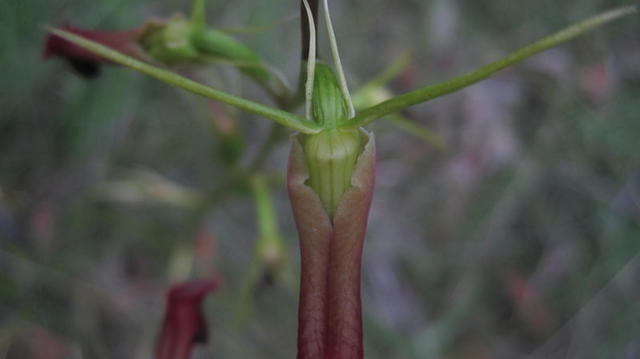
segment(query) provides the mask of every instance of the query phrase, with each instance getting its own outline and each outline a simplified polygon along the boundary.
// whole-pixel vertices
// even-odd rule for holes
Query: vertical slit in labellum
[[[356,163],[352,171],[348,169],[352,166],[347,163],[334,166],[334,176],[347,169],[352,174],[348,179],[348,188],[340,197],[332,219],[320,198],[319,190],[311,188],[313,175],[312,166],[308,165],[305,151],[317,148],[317,144],[300,141],[302,136],[294,137],[289,160],[288,181],[288,190],[299,235],[301,252],[301,271],[298,340],[298,359],[324,359],[329,358],[358,359],[363,358],[360,294],[360,266],[363,241],[372,194],[375,169],[375,141],[371,134],[360,132],[363,143],[355,159],[349,158],[347,162]],[[334,155],[345,154],[350,146],[349,136],[333,141]],[[334,182],[332,186],[344,187],[342,182]]]
[[[331,160],[334,159],[335,153],[334,137],[329,134],[328,139],[330,158],[327,162],[328,162],[328,171],[327,175],[328,177],[326,182],[328,186],[326,196],[330,201],[328,207],[329,215],[332,219],[333,215],[333,208],[335,208],[335,200],[334,193],[336,185],[335,183],[336,179],[334,175],[335,169],[335,161]]]

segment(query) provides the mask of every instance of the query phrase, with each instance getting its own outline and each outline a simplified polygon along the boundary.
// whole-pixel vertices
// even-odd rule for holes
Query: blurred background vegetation
[[[161,323],[166,289],[175,282],[220,272],[224,286],[206,300],[205,311],[212,333],[210,343],[197,349],[196,358],[293,358],[295,345],[298,259],[297,240],[284,187],[288,142],[285,136],[266,147],[271,127],[268,122],[186,94],[126,69],[109,67],[93,82],[75,76],[62,60],[43,62],[44,25],[68,22],[81,27],[109,30],[134,28],[150,17],[189,11],[189,0],[54,0],[3,0],[0,9],[0,358],[149,358]],[[459,93],[411,109],[402,115],[438,133],[448,146],[442,151],[384,121],[374,124],[379,148],[379,172],[362,267],[366,358],[640,358],[640,37],[638,16],[625,19],[537,57]],[[465,72],[577,20],[627,2],[613,0],[515,1],[427,0],[330,1],[351,89],[356,89],[406,53],[410,63],[386,89],[396,94]],[[209,0],[209,25],[232,30],[295,83],[299,64],[298,0]],[[266,177],[284,247],[275,265],[256,244],[261,242],[249,172]],[[213,65],[188,73],[218,88],[268,103],[262,91],[227,65]],[[230,147],[219,123],[237,119],[238,132]]]

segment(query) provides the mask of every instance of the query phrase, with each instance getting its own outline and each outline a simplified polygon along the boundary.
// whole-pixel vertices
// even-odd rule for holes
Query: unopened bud
[[[149,25],[141,39],[141,43],[146,52],[155,60],[167,64],[201,61],[201,54],[191,41],[194,26],[190,21],[182,17],[177,16],[170,19],[166,22],[160,22]]]

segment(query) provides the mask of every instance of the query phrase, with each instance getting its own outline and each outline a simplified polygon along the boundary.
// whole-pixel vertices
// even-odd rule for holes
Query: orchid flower
[[[363,357],[362,325],[360,295],[360,265],[369,209],[371,203],[375,173],[375,137],[361,127],[382,117],[467,87],[527,58],[636,11],[633,5],[608,11],[568,27],[472,72],[438,84],[428,86],[388,99],[381,103],[363,109],[356,113],[341,64],[337,43],[332,24],[327,0],[323,0],[322,9],[333,60],[333,68],[327,64],[316,61],[316,0],[311,4],[302,0],[303,17],[309,41],[306,45],[306,78],[304,82],[305,112],[304,118],[292,113],[244,99],[204,85],[148,64],[95,41],[61,29],[51,29],[52,33],[86,50],[175,86],[257,115],[299,132],[292,139],[288,171],[288,191],[299,236],[301,258],[300,301],[298,311],[298,359],[330,358],[358,359]]]
[[[167,19],[151,19],[138,27],[127,31],[98,31],[80,28],[65,23],[63,30],[115,50],[132,58],[152,64],[169,66],[206,64],[212,62],[230,64],[238,68],[242,73],[256,82],[281,105],[285,105],[292,101],[290,92],[281,75],[269,66],[250,48],[222,31],[206,27],[204,0],[198,0],[194,2],[190,19],[179,14]],[[74,70],[84,77],[93,78],[99,75],[101,71],[100,65],[117,63],[84,48],[53,32],[47,37],[43,58],[60,57],[68,61]]]

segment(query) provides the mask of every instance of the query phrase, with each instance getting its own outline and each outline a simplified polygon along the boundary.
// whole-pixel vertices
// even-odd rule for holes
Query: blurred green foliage
[[[375,124],[379,149],[379,175],[363,262],[366,358],[634,358],[640,355],[640,126],[640,24],[637,15],[541,55],[465,91],[404,112],[403,116],[434,130],[446,139],[448,151],[439,151],[383,122]],[[229,161],[218,149],[225,140],[214,120],[222,115],[205,102],[125,69],[110,67],[94,82],[75,77],[62,61],[41,61],[45,24],[58,25],[68,21],[77,26],[104,29],[130,29],[152,16],[168,17],[177,11],[188,12],[188,1],[106,0],[100,2],[9,0],[0,2],[0,302],[0,354],[12,358],[36,358],[37,347],[48,348],[48,358],[148,358],[161,321],[165,290],[171,282],[221,272],[224,286],[205,302],[213,339],[195,357],[246,358],[294,357],[297,293],[295,280],[259,281],[253,290],[252,312],[244,325],[236,327],[239,297],[246,294],[244,284],[254,260],[254,246],[259,235],[253,198],[245,174],[257,170],[267,178],[291,263],[283,279],[297,276],[297,242],[284,189],[287,139],[253,116],[226,109],[246,147],[241,158]],[[397,94],[464,72],[579,19],[626,2],[614,0],[529,1],[372,0],[331,2],[344,64],[351,87],[356,89],[407,51],[413,56],[408,67],[387,89]],[[261,2],[208,0],[208,23],[219,28],[267,28],[238,36],[296,83],[299,57],[298,21],[284,21],[299,12],[294,0]],[[186,72],[218,88],[268,103],[269,98],[230,67],[214,66]]]

